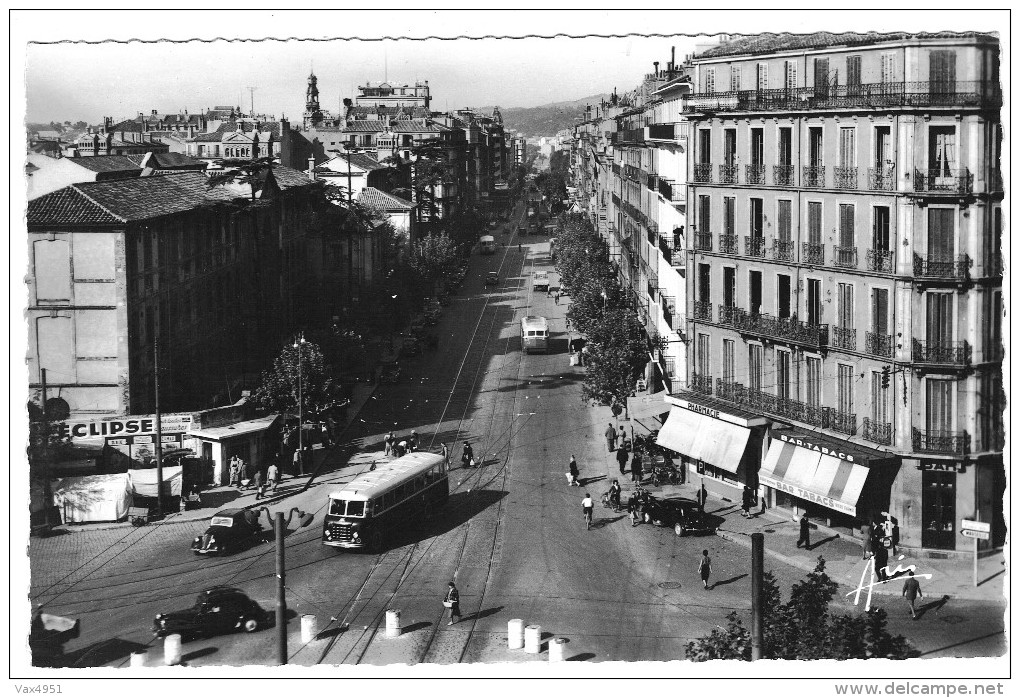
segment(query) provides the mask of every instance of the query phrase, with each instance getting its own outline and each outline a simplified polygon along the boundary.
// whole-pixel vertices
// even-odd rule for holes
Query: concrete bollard
[[[402,632],[400,621],[401,610],[386,610],[386,637],[394,638],[400,636]]]
[[[148,651],[144,650],[132,652],[130,658],[130,667],[145,667],[147,664]]]
[[[180,664],[182,660],[182,642],[181,635],[177,634],[166,635],[164,642],[164,661],[167,666],[172,666]]]
[[[512,619],[508,621],[508,645],[509,649],[522,649],[524,646],[525,633],[524,632],[524,621],[520,619]]]
[[[555,638],[550,641],[549,648],[549,662],[560,662],[564,661],[564,647],[566,643],[566,640],[562,638]]]
[[[537,654],[541,653],[541,626],[537,625],[530,625],[525,628],[525,637],[524,650],[526,653]]]
[[[313,641],[317,635],[317,623],[316,616],[311,614],[306,614],[301,616],[301,639],[302,643],[308,643]]]

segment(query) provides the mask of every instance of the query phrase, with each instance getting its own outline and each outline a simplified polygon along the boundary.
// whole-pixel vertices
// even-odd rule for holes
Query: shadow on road
[[[465,523],[478,514],[497,503],[509,494],[501,490],[474,490],[470,492],[460,492],[451,494],[446,505],[437,511],[434,517],[422,525],[394,531],[391,539],[387,542],[387,546],[393,548],[415,543],[450,532]]]
[[[481,610],[469,617],[474,620],[479,620],[496,614],[503,610],[503,606],[499,606],[497,607]]]
[[[834,540],[840,539],[840,535],[836,534],[829,537],[815,542],[811,544],[806,547],[807,550],[814,550],[820,547],[825,544]]]
[[[732,583],[740,580],[748,576],[747,572],[725,580],[721,580],[716,582],[712,584],[710,588],[715,589],[714,588]]]
[[[183,655],[181,659],[185,665],[190,661],[194,660],[216,653],[219,649],[215,647],[205,647]]]
[[[587,661],[595,658],[596,654],[589,652],[585,652],[566,658],[565,662],[566,661],[574,661],[578,662],[583,661]]]
[[[940,599],[927,603],[916,609],[916,613],[917,619],[921,619],[929,611],[937,612],[947,604],[950,599],[950,595],[943,595]]]
[[[426,621],[421,621],[409,625],[401,629],[401,634],[408,634],[412,632],[430,627],[434,624]]]
[[[626,517],[622,513],[621,515],[613,517],[595,519],[592,524],[592,528],[601,528],[612,524]]]
[[[143,644],[118,638],[110,638],[93,644],[81,649],[65,654],[58,666],[71,667],[97,667],[128,658],[133,652],[148,650],[147,646]]]

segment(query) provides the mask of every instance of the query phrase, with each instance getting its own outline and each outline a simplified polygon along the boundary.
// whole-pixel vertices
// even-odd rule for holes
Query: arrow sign
[[[967,530],[971,530],[989,533],[990,531],[990,522],[982,522],[973,520],[963,519],[961,522],[961,528]]]
[[[972,538],[982,540],[988,540],[990,536],[989,532],[970,529],[964,529],[960,531],[964,537]]]

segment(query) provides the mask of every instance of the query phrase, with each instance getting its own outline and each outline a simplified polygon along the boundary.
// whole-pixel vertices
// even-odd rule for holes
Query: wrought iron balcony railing
[[[751,185],[765,185],[765,165],[757,164],[750,164],[745,166],[745,183]]]
[[[738,165],[734,164],[719,164],[719,171],[720,183],[727,184],[738,184]]]
[[[869,418],[864,418],[862,421],[861,435],[864,439],[877,444],[888,445],[892,445],[892,423],[887,423],[877,422]]]
[[[695,250],[702,251],[712,251],[713,247],[712,240],[713,237],[711,233],[696,233],[694,236]]]
[[[735,322],[734,318],[735,312],[739,310],[736,306],[721,304],[718,306],[719,314],[719,323],[725,325],[733,326]]]
[[[914,170],[914,192],[938,194],[939,193],[958,195],[971,193],[973,189],[973,177],[965,167],[957,169],[937,169],[924,171]]]
[[[826,409],[787,397],[783,397],[757,389],[746,387],[740,383],[716,379],[716,397],[731,403],[788,419],[795,420],[819,427],[826,426]]]
[[[966,280],[969,276],[969,269],[971,265],[971,261],[968,255],[952,255],[936,254],[922,255],[914,253],[914,276],[920,278],[958,280]]]
[[[765,249],[766,246],[764,237],[754,236],[745,236],[744,243],[744,252],[745,256],[754,257],[764,257]]]
[[[780,318],[766,313],[752,313],[736,307],[732,311],[732,325],[741,332],[818,348],[829,344],[829,325],[814,325],[792,318]]]
[[[827,408],[825,414],[825,422],[824,426],[834,431],[849,435],[856,435],[856,414],[843,412],[837,410],[833,408]]]
[[[821,188],[825,186],[825,165],[817,166],[806,166],[802,168],[802,186],[808,188]]]
[[[795,243],[791,240],[781,240],[777,239],[773,241],[772,250],[773,258],[776,260],[791,262],[795,262]]]
[[[856,329],[851,327],[843,327],[833,326],[831,329],[831,336],[830,343],[833,348],[856,351],[857,347],[857,338]]]
[[[693,175],[695,183],[712,183],[713,179],[713,167],[711,163],[696,163],[693,167]]]
[[[866,254],[866,266],[868,271],[888,273],[892,273],[894,269],[894,261],[893,252],[888,250],[883,250],[869,249]]]
[[[967,340],[951,341],[924,341],[912,339],[912,359],[914,363],[963,366],[971,364],[971,348]]]
[[[802,262],[807,264],[818,265],[824,265],[825,255],[825,245],[822,243],[813,243],[807,242],[802,244]]]
[[[667,179],[659,178],[658,183],[658,191],[667,201],[674,202],[681,202],[685,200],[685,187],[682,185]]]
[[[856,269],[858,265],[858,256],[856,247],[850,247],[834,246],[834,257],[833,262],[834,266],[842,268]]]
[[[896,183],[894,167],[889,166],[877,168],[875,167],[868,168],[868,188],[872,190],[889,191],[895,190]]]
[[[723,254],[730,254],[734,255],[738,254],[738,244],[736,235],[731,235],[721,234],[719,237],[719,252]]]
[[[704,375],[692,372],[690,384],[691,389],[697,392],[708,395],[712,395],[712,377],[709,375]]]
[[[693,306],[694,320],[700,320],[709,322],[713,322],[713,309],[710,301],[694,301]]]
[[[865,349],[866,353],[876,356],[890,358],[893,356],[895,346],[894,341],[894,336],[887,334],[879,334],[871,331],[867,331],[866,336]]]
[[[834,184],[835,188],[844,189],[858,189],[858,169],[855,167],[842,167],[838,166],[833,168],[834,180]]]
[[[793,186],[795,181],[795,166],[789,165],[773,165],[773,184],[776,186]]]
[[[914,452],[949,455],[964,455],[968,453],[970,448],[970,437],[965,431],[957,432],[934,430],[923,430],[912,428],[912,443]]]

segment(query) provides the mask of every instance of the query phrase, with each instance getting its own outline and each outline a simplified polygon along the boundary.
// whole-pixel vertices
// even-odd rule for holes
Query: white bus
[[[427,517],[448,500],[449,495],[448,462],[443,455],[425,452],[415,452],[382,464],[372,471],[363,473],[337,491],[329,494],[329,506],[323,522],[322,544],[338,548],[365,549],[375,552],[382,551],[387,531],[409,520]]]
[[[481,254],[490,255],[496,252],[497,245],[494,236],[486,235],[480,238],[480,242]]]
[[[540,352],[544,353],[548,353],[548,321],[545,317],[537,316],[527,316],[522,319],[521,327],[522,345],[522,350],[526,353]]]
[[[533,277],[533,289],[536,291],[548,291],[550,283],[549,275],[548,272],[542,271],[535,271]]]

